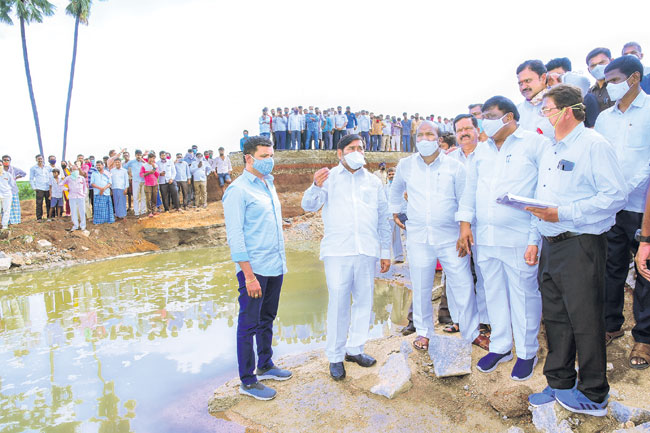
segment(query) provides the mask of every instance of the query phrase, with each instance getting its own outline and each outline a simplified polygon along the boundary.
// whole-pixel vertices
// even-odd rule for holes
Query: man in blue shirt
[[[314,112],[312,108],[305,116],[307,132],[305,147],[307,150],[311,148],[311,143],[313,139],[314,142],[314,149],[317,150],[319,149],[319,136],[318,138],[320,120],[318,116]]]
[[[281,110],[278,106],[277,112],[277,116],[273,117],[272,125],[273,123],[273,134],[275,138],[275,144],[277,150],[284,150],[286,146],[286,139],[288,122],[288,118],[283,115]]]
[[[270,400],[275,397],[276,391],[261,384],[258,380],[270,379],[277,380],[286,380],[293,376],[291,372],[277,368],[272,361],[273,322],[277,314],[283,276],[287,272],[282,223],[281,206],[270,174],[274,163],[272,142],[264,137],[251,137],[244,146],[245,169],[226,191],[223,197],[223,204],[227,236],[232,259],[235,263],[239,288],[239,312],[237,330],[237,354],[240,379],[242,383],[238,392],[262,400]],[[255,336],[258,358],[256,371],[252,336]]]
[[[249,137],[248,129],[243,131],[243,136],[240,140],[240,151],[243,152],[244,150],[244,145],[248,139]],[[187,161],[189,166],[194,161]]]
[[[42,207],[44,199],[46,206],[46,215],[49,215],[50,209],[50,200],[49,196],[50,184],[51,168],[44,165],[43,156],[37,154],[36,159],[37,164],[30,169],[30,184],[36,195],[36,214],[37,220],[42,220],[43,216],[43,211]]]
[[[402,127],[401,133],[402,137],[402,152],[411,152],[410,138],[411,130],[411,121],[408,117],[406,111],[403,114],[403,120],[401,121]]]
[[[542,102],[541,111],[555,131],[554,142],[544,147],[538,167],[538,178],[535,197],[539,200],[548,203],[549,207],[526,207],[534,216],[535,225],[543,239],[538,276],[548,349],[544,370],[548,385],[543,391],[529,396],[529,402],[535,407],[555,400],[572,412],[601,416],[607,415],[608,392],[604,310],[605,292],[608,229],[619,220],[617,214],[626,204],[626,182],[613,148],[601,134],[584,126],[585,106],[579,89],[571,85],[559,84],[547,92]],[[537,255],[528,258],[537,263]],[[579,374],[575,365],[577,354]]]
[[[264,107],[262,115],[259,119],[260,133],[261,136],[269,138],[270,137],[271,129],[271,116],[268,115],[268,108]]]
[[[346,130],[347,134],[351,134],[355,132],[354,130],[357,126],[357,119],[355,114],[351,112],[351,107],[347,105],[345,114],[347,118]]]

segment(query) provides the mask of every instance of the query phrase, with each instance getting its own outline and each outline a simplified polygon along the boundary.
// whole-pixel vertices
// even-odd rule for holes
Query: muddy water
[[[117,259],[89,265],[0,277],[0,432],[174,432],[245,431],[240,427],[207,415],[207,400],[217,386],[236,375],[235,329],[237,309],[234,268],[226,249],[202,249]],[[327,293],[322,266],[312,245],[294,245],[287,253],[290,272],[286,276],[275,326],[274,352],[277,356],[324,347],[326,325]],[[377,282],[371,336],[379,337],[406,320],[408,292],[399,285]]]

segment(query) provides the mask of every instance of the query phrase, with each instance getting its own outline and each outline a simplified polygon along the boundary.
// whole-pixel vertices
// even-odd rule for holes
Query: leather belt
[[[545,241],[546,240],[550,243],[557,243],[565,240],[571,238],[576,237],[582,235],[582,233],[571,232],[567,231],[556,236],[548,236],[550,237],[544,236]]]

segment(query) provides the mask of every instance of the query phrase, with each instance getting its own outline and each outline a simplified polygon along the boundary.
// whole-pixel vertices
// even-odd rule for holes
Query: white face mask
[[[426,157],[433,155],[437,151],[439,147],[438,141],[421,140],[416,143],[417,149],[421,156]]]
[[[482,125],[484,131],[488,137],[492,137],[497,134],[499,130],[503,128],[505,125],[502,120],[507,115],[505,115],[498,119],[487,119],[483,118]]]
[[[362,167],[366,164],[364,156],[359,152],[356,151],[349,153],[344,156],[345,161],[352,170],[356,170]]]
[[[606,88],[609,96],[612,101],[618,101],[630,90],[630,86],[628,85],[627,80],[616,84],[612,83],[608,83]]]
[[[591,71],[590,69],[590,74],[597,80],[604,80],[605,78],[605,69],[607,65],[596,65]]]

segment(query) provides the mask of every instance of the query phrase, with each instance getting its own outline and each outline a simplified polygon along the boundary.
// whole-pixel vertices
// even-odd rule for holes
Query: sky
[[[650,31],[646,14],[634,12],[647,9],[646,1],[632,1],[621,5],[605,1],[535,2],[504,0],[498,2],[413,0],[408,2],[331,0],[322,2],[253,0],[244,2],[208,0],[95,0],[88,26],[81,26],[69,127],[67,160],[81,153],[98,157],[108,154],[108,149],[148,149],[184,152],[195,143],[201,150],[225,147],[228,152],[237,150],[243,128],[256,135],[262,106],[345,106],[386,114],[417,113],[452,117],[467,110],[467,105],[500,94],[520,103],[515,70],[523,60],[570,57],[574,70],[586,73],[585,56],[593,47],[606,46],[618,57],[623,44],[633,39],[650,53]],[[65,108],[72,51],[74,20],[65,14],[66,0],[52,0],[57,7],[55,15],[26,28],[29,57],[45,152],[61,159]],[[18,21],[12,26],[0,23],[0,153],[11,155],[15,165],[27,171],[33,164],[38,147],[24,69]]]

